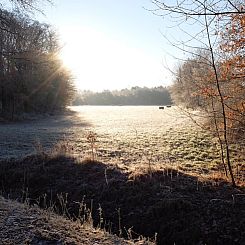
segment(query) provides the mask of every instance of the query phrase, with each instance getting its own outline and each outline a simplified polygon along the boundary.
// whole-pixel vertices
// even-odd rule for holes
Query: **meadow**
[[[154,166],[163,166],[167,164],[178,168],[184,171],[193,172],[200,174],[206,174],[222,168],[219,152],[219,145],[217,139],[209,132],[203,130],[180,109],[176,107],[166,108],[160,111],[157,106],[78,106],[74,107],[69,107],[71,111],[63,115],[50,116],[46,118],[27,120],[20,123],[0,124],[0,159],[21,157],[41,151],[52,151],[55,149],[69,151],[70,154],[82,159],[91,157],[99,161],[117,164],[126,168],[138,168],[150,164]],[[243,162],[242,154],[244,155],[243,148],[232,146],[232,161],[239,165]],[[198,112],[193,112],[196,121],[204,119],[198,116]],[[89,141],[89,135],[95,135],[93,143]]]

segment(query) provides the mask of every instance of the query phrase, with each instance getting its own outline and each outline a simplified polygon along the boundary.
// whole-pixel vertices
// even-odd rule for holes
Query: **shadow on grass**
[[[62,114],[49,115],[45,116],[40,116],[40,118],[34,115],[33,119],[25,120],[20,122],[16,122],[1,124],[0,122],[0,159],[11,158],[19,158],[29,154],[33,154],[35,152],[37,144],[42,146],[46,150],[51,150],[58,142],[66,140],[73,141],[76,136],[82,134],[85,128],[93,126],[91,123],[81,116],[78,112],[72,111],[67,111]]]
[[[144,174],[139,174],[133,178],[116,167],[99,162],[85,161],[79,164],[75,158],[61,156],[53,158],[45,156],[32,156],[19,161],[0,162],[1,191],[6,196],[19,199],[28,196],[32,203],[38,202],[41,206],[45,206],[43,196],[46,195],[45,202],[59,203],[58,196],[62,193],[68,197],[66,207],[72,217],[79,214],[79,205],[84,199],[88,207],[92,206],[92,214],[95,226],[99,224],[119,234],[121,229],[125,237],[130,227],[134,232],[128,234],[135,236],[139,234],[152,238],[157,231],[158,244],[242,244],[245,239],[245,219],[244,198],[241,198],[244,193],[244,189],[235,189],[225,182],[214,186],[215,182],[199,182],[197,178],[170,169],[163,171],[156,171],[150,175]],[[103,215],[99,215],[98,210],[101,205]]]

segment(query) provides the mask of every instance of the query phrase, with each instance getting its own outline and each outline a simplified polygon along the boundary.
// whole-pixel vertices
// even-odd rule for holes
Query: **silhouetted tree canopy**
[[[13,118],[17,114],[24,112],[44,112],[51,111],[63,108],[70,103],[74,90],[73,84],[70,73],[64,68],[58,56],[59,48],[57,34],[49,25],[40,23],[18,13],[14,13],[1,9],[1,15],[6,23],[1,23],[0,34],[0,112],[3,117]]]

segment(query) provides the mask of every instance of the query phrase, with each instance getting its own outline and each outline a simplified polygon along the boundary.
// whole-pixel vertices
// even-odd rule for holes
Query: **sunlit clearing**
[[[137,85],[152,86],[152,82],[158,82],[158,85],[163,85],[164,74],[160,74],[163,69],[160,61],[158,63],[151,57],[138,48],[130,47],[125,43],[109,36],[101,32],[86,28],[68,28],[61,31],[62,39],[65,43],[65,44],[61,52],[61,56],[65,65],[69,67],[74,74],[77,87],[81,89],[88,89],[98,91],[106,89],[117,89]]]

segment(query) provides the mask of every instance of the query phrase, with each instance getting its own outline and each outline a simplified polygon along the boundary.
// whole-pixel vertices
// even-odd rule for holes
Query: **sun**
[[[90,87],[96,89],[101,89],[102,87],[102,83],[107,83],[103,85],[104,86],[112,87],[114,82],[110,82],[112,76],[119,76],[118,67],[120,67],[120,64],[118,64],[118,52],[123,49],[114,42],[103,34],[103,33],[86,28],[70,28],[63,32],[62,38],[64,41],[64,45],[61,51],[61,57],[64,63],[73,73],[75,77],[76,84],[78,88],[83,88],[85,84],[90,84]]]
[[[121,40],[107,34],[91,28],[77,27],[73,27],[62,30],[61,37],[64,43],[64,45],[61,51],[61,57],[64,63],[72,72],[75,79],[75,83],[78,89],[88,89],[96,91],[101,91],[105,89],[119,89],[129,87],[130,85],[134,86],[139,80],[146,83],[155,79],[154,75],[157,74],[156,69],[161,69],[152,58],[147,55],[137,47],[131,47]]]

